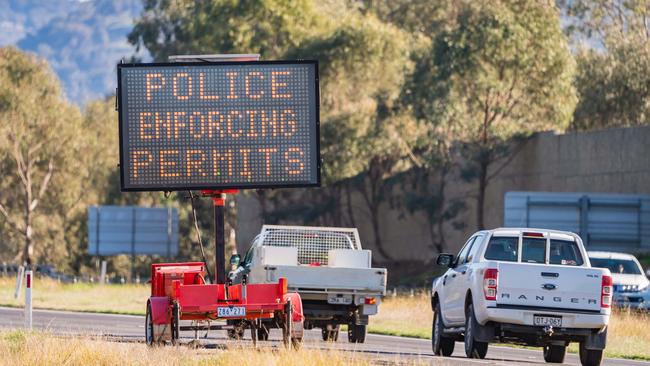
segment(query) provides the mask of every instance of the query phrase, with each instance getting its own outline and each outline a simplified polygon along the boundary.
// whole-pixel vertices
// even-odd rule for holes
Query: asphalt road
[[[533,350],[504,347],[490,346],[486,359],[482,360],[470,360],[465,358],[462,343],[457,343],[452,358],[433,357],[429,340],[368,334],[365,344],[348,344],[346,335],[342,333],[337,343],[325,343],[320,338],[320,331],[306,331],[305,347],[314,348],[333,348],[365,354],[377,359],[382,363],[398,363],[405,360],[436,364],[479,364],[502,365],[545,364],[541,350]],[[34,310],[33,319],[34,328],[64,335],[86,335],[101,336],[120,341],[140,342],[144,340],[144,316],[117,315],[43,310]],[[23,326],[23,309],[6,308],[0,307],[0,328],[19,328]],[[220,348],[241,345],[241,341],[232,341],[226,340],[224,331],[212,331],[201,343],[208,348]],[[606,359],[603,365],[643,365],[650,366],[650,362],[616,359]],[[271,330],[271,341],[258,343],[270,347],[280,347],[279,330]],[[564,364],[580,365],[577,355],[568,354]],[[182,335],[181,343],[190,342],[193,335],[190,331]]]

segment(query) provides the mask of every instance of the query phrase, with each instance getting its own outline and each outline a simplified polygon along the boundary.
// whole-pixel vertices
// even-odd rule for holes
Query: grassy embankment
[[[30,365],[187,365],[262,365],[303,366],[308,359],[310,365],[325,366],[337,366],[352,365],[359,366],[372,365],[372,359],[360,353],[349,353],[331,349],[303,349],[299,351],[286,350],[282,347],[253,350],[249,347],[243,348],[235,346],[224,350],[204,349],[194,349],[187,347],[158,347],[150,348],[142,343],[124,343],[68,337],[64,338],[45,333],[16,331],[0,331],[0,354],[2,354],[2,364],[7,366]]]
[[[149,294],[149,287],[145,285],[108,285],[100,286],[96,284],[61,284],[51,280],[36,280],[34,292],[34,307],[39,308],[143,315],[145,302]],[[421,292],[412,297],[408,296],[387,297],[381,305],[379,314],[371,318],[369,330],[374,333],[422,338],[430,338],[432,317],[429,298],[426,293]],[[607,357],[617,357],[650,360],[650,332],[646,331],[650,323],[650,315],[624,311],[615,311],[610,323],[606,353]],[[13,300],[14,280],[10,278],[0,278],[0,306],[22,306],[22,296],[17,300]],[[569,352],[577,352],[577,344],[569,347]]]

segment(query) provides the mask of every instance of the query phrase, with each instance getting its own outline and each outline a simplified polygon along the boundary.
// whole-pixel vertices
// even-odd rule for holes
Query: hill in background
[[[135,49],[128,42],[126,37],[133,27],[133,23],[143,10],[140,0],[92,0],[88,1],[74,0],[43,1],[39,0],[10,0],[6,2],[0,2],[0,46],[14,45],[20,49],[33,52],[48,61],[61,80],[66,94],[71,101],[81,105],[90,100],[101,98],[114,92],[116,85],[115,66],[121,58],[129,58],[135,54]],[[138,56],[148,60],[148,54],[139,54]]]

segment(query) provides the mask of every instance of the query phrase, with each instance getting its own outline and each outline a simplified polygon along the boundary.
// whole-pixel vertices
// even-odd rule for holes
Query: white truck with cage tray
[[[345,323],[348,327],[348,340],[353,343],[364,343],[369,316],[377,313],[379,304],[386,291],[387,270],[383,268],[371,268],[371,251],[362,249],[357,228],[342,228],[264,225],[241,262],[235,254],[230,262],[237,267],[229,275],[230,280],[234,282],[246,281],[251,284],[260,283],[276,283],[279,278],[287,278],[289,290],[297,292],[301,295],[305,320],[304,325],[306,329],[321,328],[323,340],[337,341],[340,325]],[[268,336],[268,330],[262,327],[259,335],[262,339]]]

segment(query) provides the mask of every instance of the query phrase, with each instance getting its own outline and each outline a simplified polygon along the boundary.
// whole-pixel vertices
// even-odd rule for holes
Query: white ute
[[[600,365],[605,348],[612,296],[612,278],[609,269],[592,268],[582,242],[578,235],[568,232],[526,228],[501,228],[474,233],[456,256],[449,254],[440,254],[436,263],[449,268],[444,274],[433,281],[431,302],[434,312],[432,345],[434,354],[448,356],[452,354],[455,340],[464,341],[466,355],[471,358],[485,358],[489,342],[507,343],[543,347],[544,361],[562,364],[569,342],[579,342],[580,363],[585,366]]]
[[[348,340],[352,343],[364,343],[369,316],[376,314],[386,290],[386,268],[371,268],[371,251],[362,249],[357,229],[317,227],[264,225],[261,232],[254,240],[238,268],[230,273],[230,278],[234,281],[240,281],[245,274],[248,283],[276,283],[282,276],[288,280],[289,291],[298,292],[301,296],[306,329],[321,328],[323,340],[337,341],[340,324],[348,325]],[[269,335],[260,334],[262,339]],[[230,260],[234,265],[238,260]]]

